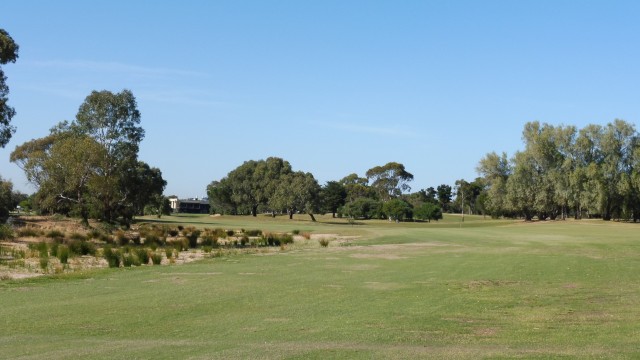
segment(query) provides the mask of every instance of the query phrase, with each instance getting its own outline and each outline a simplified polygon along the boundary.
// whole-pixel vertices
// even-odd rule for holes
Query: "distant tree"
[[[15,114],[15,109],[8,105],[8,100],[9,88],[6,83],[7,78],[0,66],[0,148],[4,148],[11,138],[15,131],[15,127],[10,124],[11,120]],[[0,28],[0,65],[4,65],[8,63],[14,63],[18,58],[19,47],[10,35],[5,30]]]
[[[12,210],[12,193],[13,185],[11,182],[0,177],[0,225],[3,224],[7,220],[10,210]]]
[[[391,220],[396,221],[401,221],[412,218],[413,216],[411,205],[404,201],[396,198],[385,202],[382,207],[382,210],[387,217]]]
[[[172,211],[169,198],[160,194],[155,194],[144,208],[144,215],[154,215],[158,217],[156,218],[161,218],[162,215],[170,215]]]
[[[507,181],[512,171],[506,153],[499,154],[493,152],[483,156],[475,170],[483,177],[486,186],[486,194],[483,198],[483,208],[487,213],[496,218],[507,214],[506,185]]]
[[[260,207],[267,209],[269,202],[279,185],[281,177],[292,172],[289,162],[277,157],[271,157],[265,160],[253,161],[255,160],[246,161],[240,166],[228,173],[228,175],[219,182],[229,188],[224,190],[227,194],[231,194],[231,202],[239,207],[248,209],[253,216],[257,216],[257,212]],[[223,195],[223,193],[217,193],[214,195]],[[211,189],[216,192],[215,188]]]
[[[367,178],[359,177],[357,174],[353,173],[348,175],[340,180],[339,183],[343,185],[347,193],[346,202],[350,202],[354,201],[359,198],[378,198],[374,190],[368,184]]]
[[[360,198],[353,201],[347,203],[342,207],[341,212],[348,217],[355,218],[363,219],[380,218],[382,215],[382,203],[376,200],[369,198]]]
[[[451,186],[444,184],[437,186],[437,194],[438,202],[443,212],[445,212],[449,211],[449,207],[451,202],[452,196],[452,190]]]
[[[390,162],[382,166],[377,166],[372,168],[367,171],[366,175],[372,187],[378,191],[380,198],[386,201],[399,196],[404,192],[410,191],[411,187],[407,184],[414,179],[412,174],[406,171],[404,165],[396,162]]]
[[[127,188],[121,192],[130,194],[130,204],[123,212],[123,216],[126,224],[130,223],[131,220],[134,215],[140,215],[144,214],[144,210],[149,204],[156,209],[155,215],[163,215],[164,198],[163,193],[167,183],[163,178],[161,170],[155,167],[151,167],[146,163],[142,161],[138,161],[135,167],[130,168],[120,175],[123,177],[122,184]]]
[[[335,181],[328,181],[322,189],[321,194],[321,199],[324,210],[331,213],[334,219],[336,217],[336,213],[340,207],[346,203],[347,193],[345,186],[339,182]]]
[[[311,173],[305,173],[300,171],[283,175],[279,180],[279,184],[274,193],[270,198],[269,205],[272,209],[282,209],[286,211],[291,220],[295,212],[302,212],[308,214],[315,223],[316,219],[313,213],[318,212],[321,188]]]
[[[432,220],[436,220],[442,219],[443,216],[440,208],[438,205],[431,202],[425,202],[419,207],[414,209],[414,217],[422,220],[426,220],[430,222]]]
[[[227,177],[219,181],[212,181],[207,187],[207,195],[209,199],[210,206],[212,213],[229,214],[234,215],[238,215],[238,206],[232,199],[232,188]]]

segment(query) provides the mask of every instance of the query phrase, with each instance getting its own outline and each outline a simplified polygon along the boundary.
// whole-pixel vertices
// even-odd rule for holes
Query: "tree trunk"
[[[336,218],[336,212],[333,212],[332,214],[332,218]]]
[[[257,215],[257,206],[252,206],[251,213],[253,217],[256,217]]]
[[[311,218],[312,222],[316,222],[316,219],[312,213],[308,213],[308,214]]]

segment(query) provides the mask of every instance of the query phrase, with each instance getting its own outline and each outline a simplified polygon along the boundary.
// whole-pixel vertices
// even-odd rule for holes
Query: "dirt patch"
[[[479,328],[474,330],[474,334],[477,336],[482,337],[488,337],[497,335],[498,331],[498,329],[494,328]]]
[[[404,286],[404,285],[397,283],[392,282],[388,283],[376,282],[365,282],[365,288],[373,290],[397,290],[405,287]]]
[[[395,254],[369,254],[360,253],[356,254],[353,254],[348,257],[362,259],[378,259],[393,260],[397,260],[406,259],[407,257],[400,256]]]

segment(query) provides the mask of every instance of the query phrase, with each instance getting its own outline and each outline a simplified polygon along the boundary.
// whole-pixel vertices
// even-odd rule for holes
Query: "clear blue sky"
[[[353,172],[363,175],[369,168],[392,161],[400,162],[414,175],[413,190],[476,177],[475,166],[488,151],[505,151],[510,155],[522,148],[521,129],[527,121],[583,126],[589,123],[606,124],[617,117],[636,124],[640,116],[640,1],[341,1],[53,1],[5,0],[0,3],[0,25],[21,45],[19,62],[3,66],[11,89],[10,104],[18,111],[13,123],[18,130],[5,149],[0,149],[0,175],[13,181],[15,189],[32,193],[20,168],[8,161],[10,152],[22,142],[44,136],[60,120],[73,120],[80,104],[92,90],[132,90],[137,99],[146,135],[139,158],[160,169],[168,183],[166,195],[203,196],[208,182],[219,179],[246,160],[278,156],[290,161],[294,169],[312,172],[321,183],[341,178]]]

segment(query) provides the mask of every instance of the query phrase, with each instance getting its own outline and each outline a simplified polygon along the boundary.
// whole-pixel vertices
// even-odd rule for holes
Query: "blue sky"
[[[10,104],[18,111],[12,122],[18,130],[6,148],[0,150],[0,175],[13,181],[15,189],[33,193],[20,169],[8,161],[10,152],[20,143],[43,136],[60,120],[73,120],[82,101],[93,90],[131,90],[137,99],[146,135],[139,158],[160,169],[168,183],[166,195],[204,196],[207,183],[219,179],[246,160],[279,156],[289,161],[295,170],[310,171],[322,183],[393,161],[400,162],[414,175],[413,190],[476,178],[475,165],[489,151],[505,151],[510,155],[522,148],[521,131],[526,121],[582,126],[590,123],[605,124],[617,118],[636,124],[640,116],[640,5],[637,1],[217,1],[51,1],[7,0],[0,2],[0,25],[21,45],[19,62],[3,66],[10,86]]]

